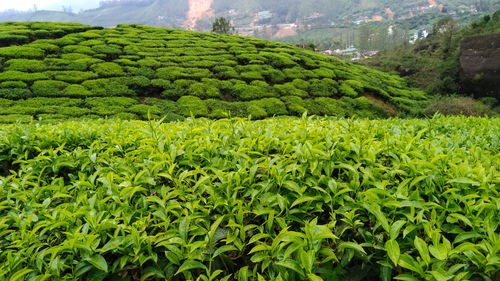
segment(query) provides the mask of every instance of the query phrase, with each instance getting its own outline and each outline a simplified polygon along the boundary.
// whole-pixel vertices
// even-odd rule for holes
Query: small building
[[[342,49],[342,54],[345,55],[356,55],[354,54],[358,53],[358,49],[353,47],[348,47],[350,48],[347,48],[343,50]]]
[[[267,11],[261,11],[257,13],[257,18],[260,24],[261,23],[265,23],[269,22],[272,18],[273,14],[272,15],[271,11],[265,10]]]

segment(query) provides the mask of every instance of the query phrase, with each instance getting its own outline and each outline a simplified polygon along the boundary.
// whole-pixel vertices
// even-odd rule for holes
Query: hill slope
[[[158,28],[136,25],[121,25],[114,29],[94,28],[87,26],[68,25],[76,31],[67,35],[60,33],[37,40],[40,26],[45,26],[44,32],[51,34],[51,27],[58,31],[65,24],[35,23],[3,23],[0,28],[27,38],[23,41],[12,41],[14,45],[0,48],[1,71],[0,76],[0,121],[9,122],[20,120],[28,121],[32,118],[53,119],[113,117],[128,119],[147,119],[149,114],[153,117],[168,115],[171,120],[193,115],[214,118],[224,117],[226,111],[235,116],[247,116],[251,114],[255,119],[276,115],[299,115],[307,111],[311,114],[342,116],[380,117],[416,115],[427,97],[420,91],[408,88],[403,79],[285,44],[251,38]]]

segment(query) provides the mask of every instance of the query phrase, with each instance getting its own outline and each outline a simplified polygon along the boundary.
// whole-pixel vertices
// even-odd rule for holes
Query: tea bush
[[[488,118],[438,117],[419,120],[366,120],[304,117],[300,118],[283,117],[257,121],[234,118],[215,121],[198,119],[166,124],[162,122],[84,121],[45,125],[38,123],[0,126],[0,278],[7,280],[39,280],[44,278],[76,280],[112,280],[146,278],[152,280],[313,280],[495,280],[498,274],[499,234],[498,184],[500,151],[499,142],[500,120]],[[0,122],[32,122],[31,115],[0,115]],[[184,96],[178,102],[195,105],[205,103],[200,98]],[[50,120],[62,120],[64,115],[51,113],[40,116]],[[134,118],[134,114],[117,112],[111,118]],[[316,99],[318,103],[335,100],[323,97]],[[97,116],[88,113],[81,118],[91,119]],[[124,107],[117,106],[107,110],[116,112]],[[263,109],[251,102],[254,109]],[[288,95],[286,99],[301,99]]]
[[[259,113],[252,116],[275,115],[265,108],[257,105],[261,99],[294,96],[303,98],[303,105],[285,103],[295,108],[288,113],[297,115],[305,109],[311,114],[328,114],[336,111],[317,103],[314,98],[323,97],[340,99],[346,97],[355,98],[368,94],[384,101],[394,112],[391,116],[411,117],[421,115],[429,100],[424,92],[409,88],[403,79],[285,44],[243,37],[155,28],[139,25],[122,25],[111,29],[66,23],[0,23],[0,60],[3,70],[0,74],[0,83],[6,82],[2,96],[17,99],[31,98],[28,91],[10,90],[15,88],[22,89],[37,88],[36,92],[40,93],[38,81],[52,80],[73,85],[62,90],[56,89],[50,93],[51,97],[126,97],[161,98],[174,102],[184,96],[197,96],[203,101],[211,99],[222,101],[212,110],[203,111],[202,116],[223,117],[228,107],[234,116],[246,117],[248,105],[255,108]],[[145,114],[129,112],[116,117],[128,119],[134,116],[143,119]],[[111,116],[99,106],[98,111],[83,116]],[[376,109],[359,115],[378,118]],[[344,102],[349,110],[360,108]],[[65,115],[59,114],[45,117],[55,119]],[[356,115],[355,111],[347,115]],[[44,97],[49,95],[45,90]]]

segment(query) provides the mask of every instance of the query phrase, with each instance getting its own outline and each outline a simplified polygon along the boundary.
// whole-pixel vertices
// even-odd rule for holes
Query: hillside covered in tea
[[[112,29],[65,23],[1,23],[0,28],[0,122],[29,121],[33,119],[52,120],[83,118],[93,119],[98,118],[142,119],[166,116],[168,120],[176,120],[188,116],[218,118],[228,116],[251,116],[258,119],[278,115],[300,115],[304,113],[345,117],[354,115],[371,118],[418,115],[427,98],[423,92],[408,87],[403,79],[285,44],[244,37],[195,32],[135,25],[120,25]]]

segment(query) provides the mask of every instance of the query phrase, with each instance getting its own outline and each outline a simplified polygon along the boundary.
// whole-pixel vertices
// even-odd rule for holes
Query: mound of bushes
[[[135,99],[135,103],[144,106],[128,105],[113,105],[108,110],[102,106],[88,107],[82,106],[95,116],[107,116],[118,115],[126,119],[147,118],[147,110],[153,115],[200,116],[215,118],[229,115],[262,118],[277,115],[298,115],[306,111],[313,114],[343,116],[354,115],[377,118],[388,116],[387,112],[381,111],[374,99],[360,100],[366,93],[395,108],[400,116],[417,116],[427,100],[427,96],[421,92],[407,87],[403,79],[288,45],[251,38],[210,34],[137,25],[123,25],[110,29],[71,24],[49,23],[15,23],[17,30],[25,30],[3,38],[2,31],[12,27],[13,23],[2,23],[0,27],[0,42],[16,42],[0,48],[1,71],[0,76],[0,97],[13,100],[41,97],[84,99],[94,97],[126,97]],[[145,98],[164,99],[174,103],[176,108],[150,107],[145,102]],[[53,119],[64,118],[66,112],[59,112]],[[29,40],[20,38],[28,33]]]

